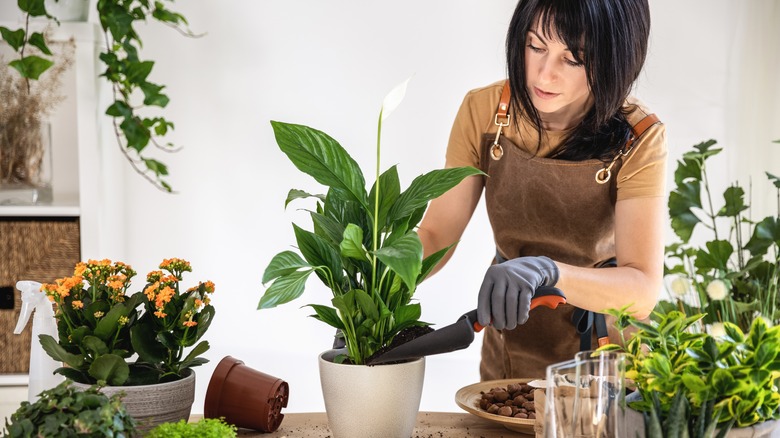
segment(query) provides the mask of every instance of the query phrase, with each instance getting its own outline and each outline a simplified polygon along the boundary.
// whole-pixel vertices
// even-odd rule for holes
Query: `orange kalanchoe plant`
[[[214,315],[214,308],[210,304],[210,296],[214,291],[214,284],[208,280],[181,293],[180,289],[183,273],[193,271],[188,261],[173,258],[164,260],[159,266],[161,270],[148,273],[146,288],[129,296],[130,283],[136,272],[127,264],[105,260],[77,264],[72,277],[59,279],[53,284],[42,285],[42,289],[57,306],[56,316],[60,341],[43,334],[40,338],[43,347],[51,357],[68,365],[56,371],[77,382],[116,385],[136,385],[179,380],[187,369],[207,362],[201,355],[210,348],[207,341],[198,342],[207,330]],[[138,359],[131,363],[127,360],[137,352]],[[185,356],[185,349],[194,345],[193,349]]]

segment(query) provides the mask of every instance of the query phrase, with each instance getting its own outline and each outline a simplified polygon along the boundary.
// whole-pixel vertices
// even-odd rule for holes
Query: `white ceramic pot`
[[[122,391],[126,394],[122,399],[127,411],[136,421],[138,430],[145,433],[160,424],[167,422],[177,422],[182,419],[186,420],[190,417],[191,407],[194,402],[195,384],[195,373],[191,369],[188,374],[182,379],[176,381],[157,384],[133,386],[109,386],[101,388],[100,392],[108,396]],[[81,388],[87,388],[91,385],[78,383],[72,385]]]
[[[329,350],[319,356],[319,366],[322,389],[329,426],[334,438],[408,438],[412,435],[419,409],[425,370],[425,359],[421,358],[411,362],[370,366],[337,364],[332,361],[335,356],[344,352],[343,350]]]

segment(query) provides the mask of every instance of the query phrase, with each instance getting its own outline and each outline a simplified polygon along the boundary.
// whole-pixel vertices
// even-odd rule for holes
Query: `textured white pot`
[[[128,413],[136,420],[138,430],[144,434],[157,425],[167,422],[177,422],[182,419],[186,420],[190,417],[191,408],[194,402],[195,384],[195,373],[189,369],[189,374],[182,379],[176,381],[158,384],[134,386],[109,386],[101,388],[100,392],[108,396],[122,391],[126,394],[122,399]],[[74,382],[73,386],[84,388],[91,386]]]
[[[424,358],[400,364],[388,364],[372,366],[336,364],[331,360],[344,350],[329,350],[319,355],[319,366],[322,389],[329,426],[334,438],[409,438],[413,431],[419,409],[424,377],[425,365]]]

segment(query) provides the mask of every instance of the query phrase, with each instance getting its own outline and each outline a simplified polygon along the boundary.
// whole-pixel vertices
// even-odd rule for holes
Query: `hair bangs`
[[[552,0],[539,2],[536,14],[536,21],[539,28],[545,38],[561,42],[568,47],[577,62],[584,62],[584,42],[587,38],[583,16],[584,16],[580,0]]]

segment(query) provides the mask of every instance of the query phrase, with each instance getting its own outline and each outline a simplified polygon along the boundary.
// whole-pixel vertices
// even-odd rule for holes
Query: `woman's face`
[[[550,38],[545,37],[538,20],[533,29],[528,32],[525,43],[525,53],[526,85],[532,102],[541,116],[543,121],[550,122],[560,125],[552,128],[564,129],[569,128],[568,124],[579,120],[586,113],[591,101],[586,72],[583,64],[578,63],[572,53],[571,49],[561,42],[557,35],[551,35]]]

